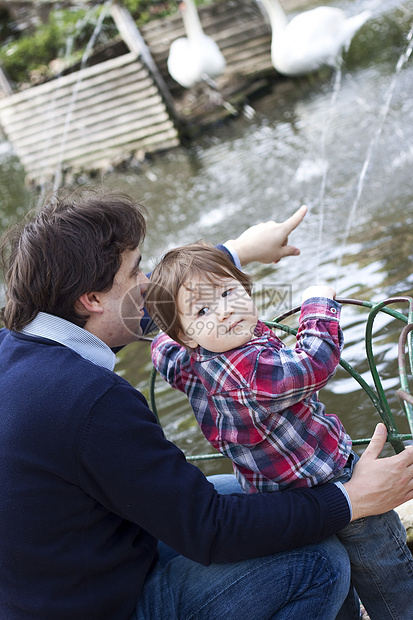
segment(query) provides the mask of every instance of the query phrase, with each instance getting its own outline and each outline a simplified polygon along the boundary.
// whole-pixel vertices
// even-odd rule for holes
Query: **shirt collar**
[[[116,357],[113,351],[101,340],[96,336],[84,329],[62,318],[43,312],[39,312],[33,320],[20,331],[24,334],[41,337],[57,342],[73,350],[81,356],[95,364],[106,368],[113,371],[115,365]]]
[[[253,336],[248,342],[243,345],[232,350],[238,351],[244,348],[246,348],[253,344],[257,344],[268,341],[268,336],[274,335],[271,329],[265,325],[262,321],[258,320],[256,327],[255,327]],[[197,348],[191,351],[191,356],[197,361],[206,361],[215,357],[218,357],[222,355],[226,355],[230,353],[229,351],[221,353],[213,352],[209,351],[199,345]]]

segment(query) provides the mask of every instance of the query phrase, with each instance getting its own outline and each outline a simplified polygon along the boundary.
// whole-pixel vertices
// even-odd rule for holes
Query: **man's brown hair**
[[[252,285],[252,277],[239,270],[225,252],[204,241],[200,241],[173,249],[166,253],[151,275],[150,282],[146,296],[145,305],[151,317],[161,329],[167,333],[171,338],[183,346],[187,346],[182,338],[183,334],[183,329],[176,302],[179,288],[196,276],[213,284],[223,278],[233,277],[240,282],[247,292],[251,295]]]
[[[4,274],[6,303],[1,312],[1,318],[7,328],[18,332],[41,311],[63,318],[83,327],[88,317],[76,311],[76,303],[80,296],[91,291],[101,292],[110,290],[122,260],[121,256],[124,251],[135,249],[145,236],[146,226],[143,207],[127,195],[120,193],[110,193],[90,189],[73,192],[66,196],[58,193],[36,214],[30,215],[21,223],[12,228],[3,235],[1,242],[1,257]]]

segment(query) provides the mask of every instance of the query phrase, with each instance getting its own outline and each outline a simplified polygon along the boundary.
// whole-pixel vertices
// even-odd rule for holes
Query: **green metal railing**
[[[412,374],[413,364],[413,297],[402,296],[390,298],[378,303],[352,299],[336,299],[341,304],[361,306],[369,309],[369,314],[366,321],[365,344],[368,363],[374,386],[370,386],[352,366],[341,357],[340,364],[354,379],[362,388],[369,398],[387,428],[388,434],[387,440],[392,446],[396,453],[404,449],[403,441],[413,439],[413,397],[409,390],[409,373]],[[374,321],[379,313],[387,314],[405,324],[401,331],[398,343],[398,369],[400,380],[400,389],[395,392],[406,415],[410,430],[410,434],[400,434],[390,407],[375,363],[373,351],[373,329]],[[279,329],[288,334],[296,335],[298,330],[282,323],[289,317],[300,311],[301,306],[297,306],[270,321],[264,321],[267,326]],[[153,367],[149,381],[149,399],[151,407],[159,422],[155,391],[156,371]],[[195,455],[187,456],[187,460],[194,461],[210,460],[225,457],[218,452],[213,454]],[[393,304],[407,304],[407,310],[406,314],[388,307]],[[360,445],[367,444],[371,438],[353,439],[353,445]]]

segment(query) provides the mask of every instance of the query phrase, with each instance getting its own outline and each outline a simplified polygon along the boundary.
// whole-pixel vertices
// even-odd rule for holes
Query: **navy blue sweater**
[[[52,341],[0,330],[0,386],[1,402],[0,443],[0,619],[5,620],[127,620],[132,612],[147,574],[156,560],[157,538],[161,539],[187,557],[206,565],[212,562],[228,562],[265,555],[324,539],[345,526],[350,518],[347,501],[339,489],[332,484],[312,489],[265,494],[220,496],[197,468],[186,461],[181,451],[166,439],[142,395],[118,375],[86,360],[70,349]]]

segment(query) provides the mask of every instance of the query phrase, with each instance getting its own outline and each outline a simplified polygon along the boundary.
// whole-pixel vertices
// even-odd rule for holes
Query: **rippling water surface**
[[[288,306],[299,303],[301,290],[314,282],[325,281],[336,287],[339,296],[376,301],[395,295],[413,295],[413,102],[413,58],[408,59],[408,34],[413,24],[413,2],[358,0],[339,3],[350,15],[369,7],[374,16],[355,40],[346,59],[333,104],[334,76],[281,81],[261,100],[252,102],[255,112],[253,119],[242,116],[218,127],[186,149],[178,149],[136,169],[104,174],[101,181],[105,186],[124,190],[145,204],[149,213],[149,232],[143,248],[145,266],[148,272],[166,249],[202,237],[216,243],[238,235],[249,225],[270,219],[284,220],[305,202],[310,212],[290,240],[301,248],[301,256],[286,259],[276,267],[253,264],[248,268],[257,281],[257,289],[275,292],[257,297],[262,317],[269,319],[283,310],[275,291],[289,287]],[[369,437],[379,416],[359,386],[341,369],[321,394],[329,412],[338,412],[352,437]],[[157,382],[157,402],[166,434],[190,455],[210,451],[194,421],[185,398]],[[399,386],[397,367],[397,342],[402,323],[380,314],[374,324],[374,349],[379,372],[399,428],[403,432],[409,431],[394,393]],[[6,142],[0,143],[0,215],[3,228],[26,211],[37,194],[24,186],[23,175]],[[342,320],[346,343],[343,355],[371,384],[364,346],[366,310],[346,305]],[[150,359],[149,344],[144,342],[132,345],[121,352],[116,370],[147,394]],[[206,473],[231,470],[223,460],[201,464]]]

